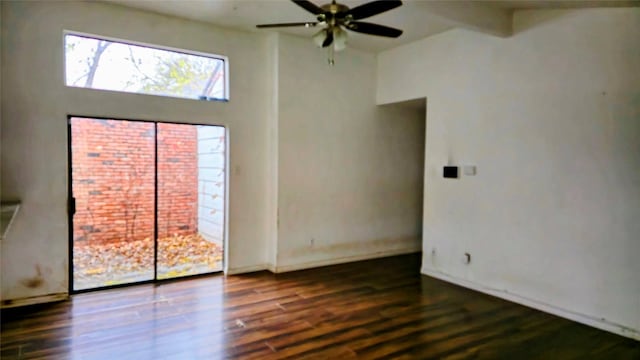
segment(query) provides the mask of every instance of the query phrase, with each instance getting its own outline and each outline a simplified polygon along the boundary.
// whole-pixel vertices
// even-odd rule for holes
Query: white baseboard
[[[69,293],[59,293],[57,294],[52,294],[40,296],[31,297],[27,298],[15,299],[2,300],[1,305],[1,309],[10,308],[40,304],[68,300],[69,298]]]
[[[503,290],[490,288],[474,282],[451,276],[447,274],[429,269],[422,268],[420,273],[432,277],[467,288],[503,299],[558,316],[619,335],[637,340],[640,340],[640,331],[635,329],[600,318],[580,313],[559,307],[537,300],[525,297]]]
[[[235,275],[254,272],[268,270],[273,267],[272,266],[265,264],[260,264],[258,265],[250,266],[234,268],[231,268],[226,271],[225,275]]]
[[[333,265],[352,262],[379,258],[400,255],[415,253],[421,251],[421,249],[411,248],[405,248],[403,249],[397,249],[372,253],[326,259],[317,261],[305,262],[281,266],[276,266],[273,272],[277,273],[281,273],[307,269],[318,267]]]
[[[392,256],[408,254],[420,252],[422,249],[412,248],[404,248],[406,249],[401,249],[349,256],[325,259],[316,261],[306,262],[299,263],[281,266],[275,266],[272,264],[262,264],[228,269],[225,275],[236,275],[266,270],[275,273],[281,273],[307,269],[318,267],[333,265],[351,262],[366,260]]]

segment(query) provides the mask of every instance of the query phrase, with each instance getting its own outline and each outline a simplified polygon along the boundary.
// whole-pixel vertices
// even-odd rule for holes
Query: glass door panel
[[[157,216],[158,232],[157,279],[163,279],[214,272],[222,270],[222,261],[224,229],[225,159],[225,131],[223,127],[180,124],[157,123],[157,191],[158,211]]]
[[[73,290],[81,290],[150,280],[154,279],[155,184],[155,124],[146,122],[96,119],[74,117],[70,118],[72,196],[75,200],[75,212],[73,216],[72,255]]]

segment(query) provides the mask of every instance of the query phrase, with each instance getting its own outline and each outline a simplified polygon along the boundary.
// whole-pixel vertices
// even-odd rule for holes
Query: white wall
[[[386,103],[427,96],[428,100],[426,139],[423,247],[423,272],[638,339],[640,332],[640,182],[640,8],[515,12],[515,36],[503,40],[458,29],[379,54],[377,102]],[[477,176],[450,180],[442,179],[442,165],[477,165]],[[473,255],[468,266],[462,260],[464,251]]]
[[[422,176],[424,140],[424,113],[414,109],[375,107],[376,59],[374,55],[351,49],[336,54],[334,67],[327,65],[327,52],[315,47],[309,39],[280,35],[278,59],[278,197],[279,219],[276,271],[283,271],[319,265],[401,253],[414,252],[420,250]]]
[[[313,46],[309,40],[285,36],[248,33],[227,30],[200,23],[132,10],[114,5],[88,2],[2,2],[2,74],[5,90],[2,96],[2,199],[21,199],[22,209],[7,239],[2,243],[2,299],[21,299],[68,292],[67,157],[67,115],[124,118],[227,126],[230,147],[228,255],[228,274],[271,268],[281,271],[420,250],[424,133],[424,112],[400,107],[375,107],[376,56],[349,49],[338,55],[333,69],[326,64],[326,54]],[[63,67],[63,29],[229,56],[231,101],[227,103],[203,102],[64,87]],[[36,288],[25,287],[26,280],[37,276],[36,267],[40,267],[44,283]]]
[[[265,235],[268,227],[269,210],[267,206],[268,179],[267,94],[266,36],[224,30],[200,23],[136,11],[105,4],[82,2],[2,2],[2,74],[4,90],[2,97],[2,199],[21,199],[22,206],[11,232],[2,244],[2,299],[22,298],[68,292],[68,233],[66,206],[67,196],[67,114],[210,124],[227,126],[230,146],[230,210],[228,264],[230,270],[264,266],[266,259]],[[65,29],[148,43],[226,55],[230,61],[230,82],[231,100],[228,104],[68,88],[64,86],[63,69],[63,33]],[[36,276],[36,266],[40,267],[45,283],[32,289],[24,285],[25,280]]]

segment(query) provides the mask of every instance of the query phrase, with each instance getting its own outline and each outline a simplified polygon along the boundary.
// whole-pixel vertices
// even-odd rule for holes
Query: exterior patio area
[[[78,290],[116,285],[144,281],[153,279],[154,257],[154,244],[151,238],[141,240],[104,243],[74,243],[74,267],[73,271],[74,288]],[[222,271],[222,259],[223,255],[222,246],[206,240],[199,234],[179,235],[158,239],[158,279],[166,279],[199,274]]]

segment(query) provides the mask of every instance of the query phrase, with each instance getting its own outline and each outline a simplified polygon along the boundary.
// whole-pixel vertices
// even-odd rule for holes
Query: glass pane
[[[155,133],[155,123],[78,118],[71,118],[72,189],[76,202],[76,212],[73,218],[73,289],[79,290],[154,279],[154,229]]]
[[[96,38],[67,34],[65,40],[66,85],[68,86],[117,91],[206,100],[228,100],[225,75],[225,61],[219,58],[185,53],[117,42]]]
[[[221,271],[223,247],[225,176],[225,131],[224,127],[158,123],[158,252],[157,273],[158,279],[162,279]]]

